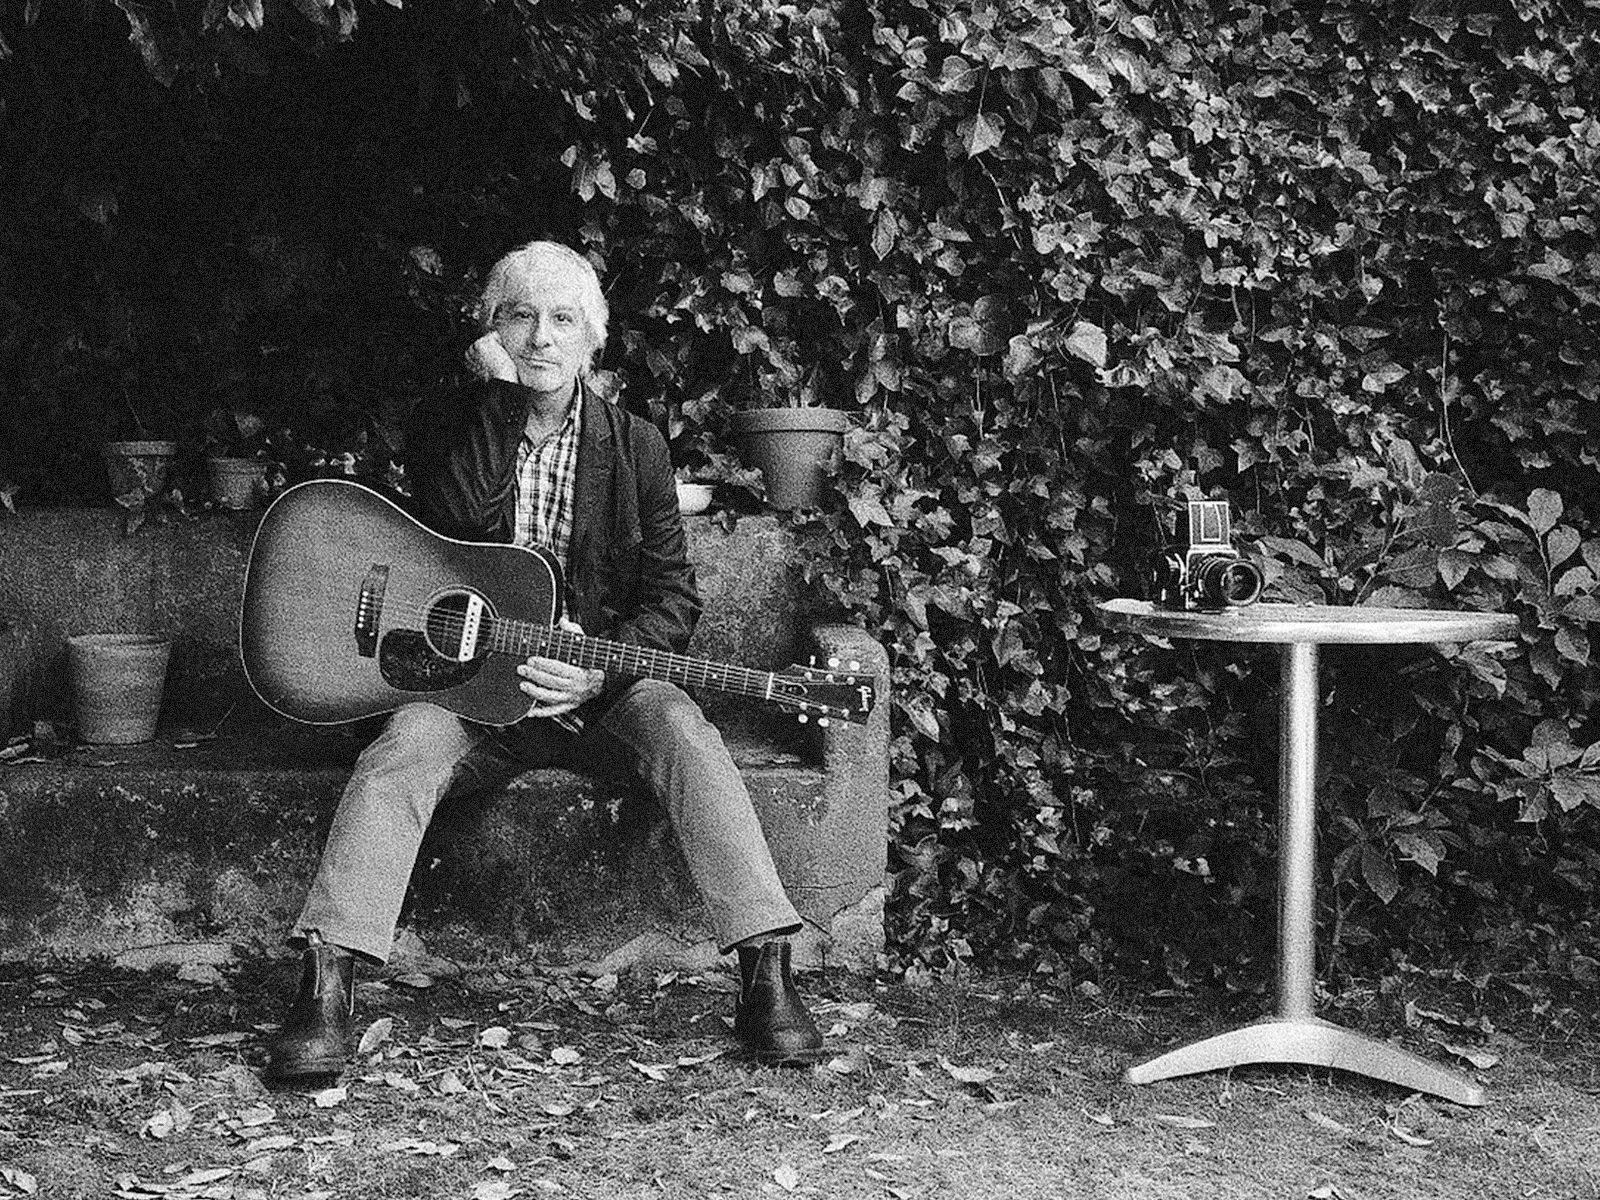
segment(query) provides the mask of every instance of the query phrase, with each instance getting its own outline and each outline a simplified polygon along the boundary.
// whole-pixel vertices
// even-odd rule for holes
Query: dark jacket
[[[682,653],[701,611],[678,504],[668,449],[657,428],[586,390],[576,472],[573,531],[568,556],[568,614],[588,635]],[[501,380],[470,383],[443,403],[418,414],[408,438],[408,458],[416,515],[439,534],[459,540],[509,542],[514,537],[516,454],[531,397],[527,388]]]

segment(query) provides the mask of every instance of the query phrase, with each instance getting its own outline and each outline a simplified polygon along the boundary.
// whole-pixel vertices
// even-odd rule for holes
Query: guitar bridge
[[[383,599],[389,574],[389,566],[375,563],[364,580],[359,593],[354,632],[358,654],[370,658],[376,656],[378,632],[382,614]]]

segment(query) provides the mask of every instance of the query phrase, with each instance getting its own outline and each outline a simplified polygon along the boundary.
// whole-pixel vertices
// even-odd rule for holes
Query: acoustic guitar
[[[298,721],[325,725],[354,721],[424,699],[481,724],[509,724],[524,717],[531,702],[520,689],[516,667],[531,654],[605,671],[614,677],[655,679],[769,703],[824,726],[834,720],[863,724],[876,702],[876,680],[853,663],[796,665],[777,674],[574,633],[558,628],[564,590],[560,563],[545,550],[440,537],[377,492],[344,480],[318,480],[297,485],[281,494],[262,517],[249,557],[240,622],[240,647],[248,681],[269,708]]]

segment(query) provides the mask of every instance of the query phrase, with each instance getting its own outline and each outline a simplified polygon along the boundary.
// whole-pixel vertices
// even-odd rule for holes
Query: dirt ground
[[[1600,1049],[1590,996],[1562,1004],[1420,976],[1382,989],[1351,989],[1323,1014],[1455,1065],[1485,1083],[1492,1103],[1471,1110],[1325,1070],[1253,1067],[1135,1088],[1120,1079],[1132,1059],[1260,1015],[1263,998],[1123,997],[1063,992],[1008,978],[913,989],[845,975],[804,981],[828,1037],[829,1058],[810,1070],[773,1071],[740,1061],[726,1037],[732,982],[726,974],[583,977],[513,959],[362,984],[357,1007],[364,1051],[336,1087],[271,1092],[259,1081],[260,1045],[294,980],[291,960],[237,963],[209,982],[85,965],[0,966],[0,1197],[245,1198],[738,1196],[1091,1198],[1246,1197],[1340,1200],[1600,1196]]]

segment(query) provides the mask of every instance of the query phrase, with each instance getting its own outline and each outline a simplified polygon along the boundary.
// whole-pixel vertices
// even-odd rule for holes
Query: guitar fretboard
[[[705,688],[756,699],[772,697],[775,674],[621,642],[595,638],[549,626],[501,618],[485,618],[484,634],[490,650],[524,658],[533,654],[623,677],[655,679],[688,687]]]

